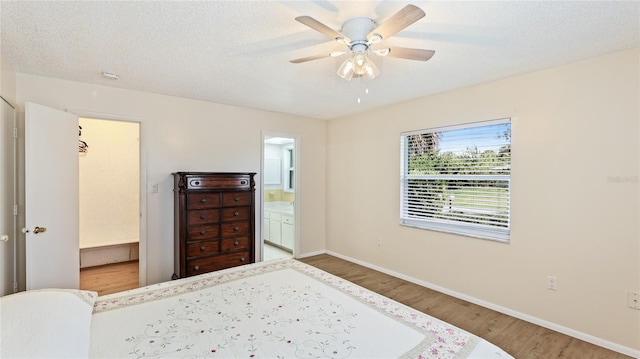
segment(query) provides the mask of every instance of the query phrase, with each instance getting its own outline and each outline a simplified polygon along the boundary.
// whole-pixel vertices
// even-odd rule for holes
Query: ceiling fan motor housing
[[[367,50],[368,44],[367,35],[377,27],[377,23],[372,19],[365,17],[358,17],[347,20],[342,26],[341,33],[345,35],[351,40],[350,49],[355,52],[363,52]]]

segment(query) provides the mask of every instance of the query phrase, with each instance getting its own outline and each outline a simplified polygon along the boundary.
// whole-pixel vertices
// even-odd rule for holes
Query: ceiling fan
[[[295,20],[331,38],[347,47],[347,51],[338,51],[301,58],[289,61],[296,64],[328,57],[336,57],[351,52],[352,56],[343,62],[337,72],[339,76],[349,81],[355,77],[364,77],[372,79],[379,75],[379,70],[366,54],[370,52],[380,56],[384,56],[421,61],[428,61],[436,52],[432,50],[398,47],[393,47],[377,49],[372,49],[373,45],[392,36],[425,16],[424,11],[413,5],[407,5],[381,24],[377,24],[374,20],[364,17],[353,18],[346,21],[339,33],[309,16],[298,16]]]

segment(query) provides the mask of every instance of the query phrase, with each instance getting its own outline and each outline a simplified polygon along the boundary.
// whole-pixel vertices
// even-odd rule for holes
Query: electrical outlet
[[[557,278],[553,276],[548,276],[548,289],[551,290],[557,290]]]
[[[159,188],[158,184],[153,184],[152,189],[152,193],[158,193],[159,189]]]
[[[378,240],[378,246],[381,247],[382,247],[382,240],[381,236]]]
[[[629,292],[628,295],[628,304],[629,308],[640,310],[640,293],[636,292]]]

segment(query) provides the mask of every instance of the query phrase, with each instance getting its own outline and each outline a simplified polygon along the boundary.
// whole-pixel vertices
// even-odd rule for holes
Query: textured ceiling
[[[298,15],[308,15],[338,31],[346,19],[364,16],[381,22],[409,3],[402,1],[246,1],[172,2],[105,1],[77,2],[61,1],[35,2],[2,0],[0,4],[2,55],[17,72],[130,89],[325,119],[335,118],[410,99],[537,70],[595,56],[640,46],[640,1],[572,2],[505,1],[501,2],[444,2],[418,1],[410,2],[426,12],[427,16],[379,45],[435,49],[436,55],[428,62],[373,57],[382,74],[374,80],[355,79],[348,83],[334,74],[345,56],[292,65],[288,60],[339,50],[344,46],[293,20]],[[101,78],[102,71],[118,72],[119,80]]]

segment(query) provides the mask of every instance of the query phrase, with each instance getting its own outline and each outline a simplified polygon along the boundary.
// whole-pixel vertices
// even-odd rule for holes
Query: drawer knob
[[[240,184],[244,185],[248,183],[247,182],[246,180],[241,180]]]
[[[194,184],[196,185],[200,185],[200,182],[199,181],[195,181]]]
[[[200,233],[200,235],[203,235],[207,232],[205,230],[201,230]]]
[[[204,219],[207,217],[203,214],[200,214],[200,219]]]
[[[200,249],[201,251],[205,251],[206,249],[206,247],[205,246],[201,246]]]
[[[204,198],[203,198],[199,201],[202,203],[206,203],[206,199]]]
[[[238,231],[239,229],[239,228],[237,225],[235,228],[234,226],[234,231]]]
[[[234,201],[239,201],[240,199],[240,197],[236,197],[235,196]]]
[[[240,260],[241,262],[245,262],[245,258],[243,257],[241,257]]]
[[[237,241],[234,241],[234,246],[238,246],[239,245],[239,241],[235,240]]]
[[[234,211],[234,216],[239,216],[239,212],[237,210],[235,213]]]
[[[195,271],[199,271],[199,269],[200,269],[198,265],[197,264],[194,268]]]

